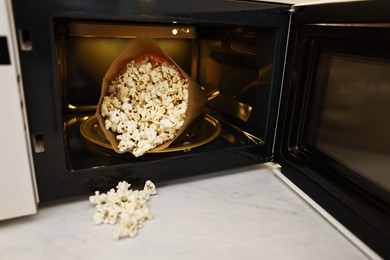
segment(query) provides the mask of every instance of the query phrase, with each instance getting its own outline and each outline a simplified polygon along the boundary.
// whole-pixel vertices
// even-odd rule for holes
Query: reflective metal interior
[[[58,25],[56,42],[58,81],[62,99],[65,139],[65,145],[67,152],[67,169],[77,170],[127,163],[130,155],[117,155],[105,147],[99,147],[84,140],[80,134],[80,126],[85,119],[95,113],[100,93],[101,81],[114,58],[140,33],[146,33],[156,40],[157,44],[188,74],[204,88],[208,99],[205,112],[214,115],[222,125],[222,131],[217,139],[198,148],[191,149],[191,153],[219,152],[228,149],[248,149],[264,144],[265,135],[266,113],[269,105],[263,99],[269,100],[269,91],[271,84],[276,32],[272,30],[235,26],[212,27],[208,26],[195,26],[172,24],[122,24],[98,22],[71,22]],[[154,160],[158,158],[180,156],[184,151],[168,154],[149,154],[141,158],[136,161]]]

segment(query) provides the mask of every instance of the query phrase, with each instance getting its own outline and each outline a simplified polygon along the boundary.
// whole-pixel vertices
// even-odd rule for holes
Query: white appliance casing
[[[12,12],[11,1],[5,0],[0,0],[0,37],[6,37],[10,59],[10,65],[4,64],[0,64],[0,86],[2,99],[0,103],[0,117],[1,121],[0,128],[0,220],[33,214],[37,212],[37,206],[38,198],[32,161],[29,138],[22,83],[20,75],[20,67],[17,49],[17,42],[16,38]]]

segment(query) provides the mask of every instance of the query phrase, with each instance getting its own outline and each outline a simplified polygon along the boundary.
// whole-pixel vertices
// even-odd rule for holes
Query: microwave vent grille
[[[243,54],[250,55],[256,55],[256,47],[254,43],[250,42],[231,42],[230,45],[230,49],[231,51]]]

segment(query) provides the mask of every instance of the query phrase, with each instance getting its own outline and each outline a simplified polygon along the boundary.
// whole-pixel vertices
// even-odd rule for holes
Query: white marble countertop
[[[147,222],[135,237],[116,240],[112,238],[114,230],[113,225],[93,225],[92,220],[94,209],[87,197],[83,197],[41,206],[36,215],[0,222],[0,259],[16,260],[21,259],[143,259],[318,259],[368,259],[365,255],[275,175],[271,169],[264,165],[259,165],[200,177],[170,182],[157,187],[158,194],[152,197],[148,205],[154,218]]]

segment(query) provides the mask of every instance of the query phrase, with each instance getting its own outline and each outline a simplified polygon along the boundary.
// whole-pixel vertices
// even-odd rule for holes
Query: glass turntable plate
[[[182,151],[189,150],[196,147],[203,145],[215,139],[221,132],[221,126],[217,119],[207,114],[206,114],[193,121],[187,128],[168,148],[160,150],[151,150],[147,153],[158,153]],[[95,115],[89,117],[81,123],[80,127],[80,131],[83,138],[87,141],[104,148],[112,149],[111,145],[105,136],[99,125],[97,118]]]

